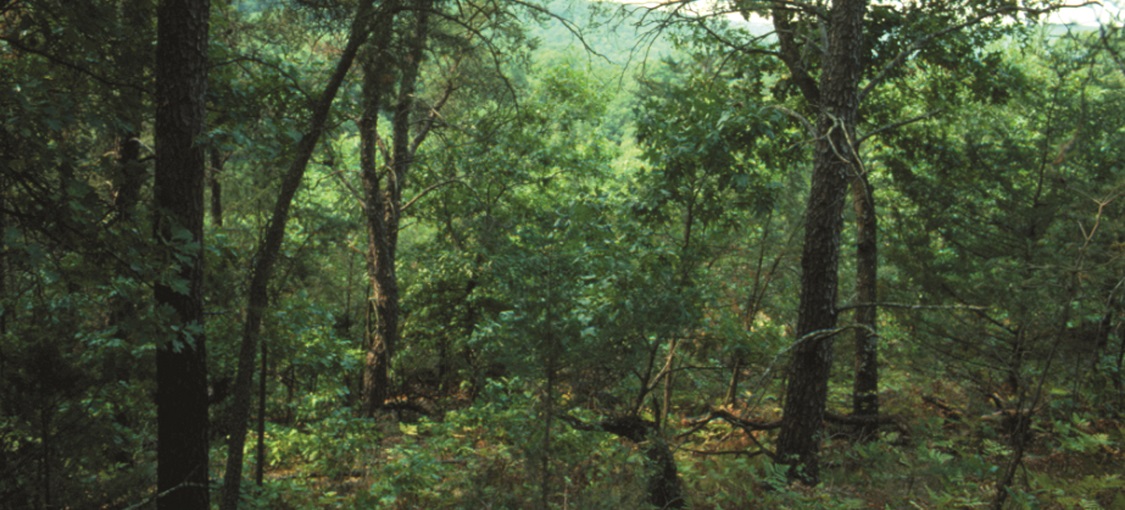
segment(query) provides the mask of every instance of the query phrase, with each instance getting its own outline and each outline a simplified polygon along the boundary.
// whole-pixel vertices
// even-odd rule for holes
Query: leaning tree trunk
[[[239,354],[238,368],[230,417],[230,432],[227,464],[224,480],[221,506],[223,510],[237,509],[240,492],[242,465],[252,389],[251,385],[262,320],[268,305],[268,283],[281,247],[292,201],[318,141],[324,129],[332,103],[343,81],[368,33],[368,23],[373,10],[373,0],[365,0],[359,6],[350,30],[349,39],[323,92],[313,107],[309,128],[298,143],[293,161],[284,176],[276,203],[263,240],[255,257],[248,293],[248,304]]]
[[[778,447],[779,458],[789,465],[789,478],[811,485],[819,484],[819,435],[824,417],[837,315],[838,266],[843,209],[851,176],[860,171],[854,137],[858,107],[858,83],[863,69],[862,36],[866,0],[835,0],[829,13],[827,54],[824,61],[819,92],[817,134],[810,194],[807,205],[806,228],[802,259],[802,273],[796,344],[793,350]]]
[[[204,148],[196,142],[204,130],[209,0],[164,0],[158,9],[156,84],[154,211],[154,234],[163,261],[174,269],[171,280],[158,279],[153,287],[157,308],[172,311],[170,337],[157,344],[157,509],[209,509],[208,474],[208,428],[206,351],[203,331],[202,264]],[[186,281],[186,292],[182,291],[179,281]]]
[[[855,371],[853,389],[853,415],[860,417],[877,417],[879,413],[878,382],[878,341],[876,325],[877,311],[877,270],[878,266],[877,247],[877,220],[874,204],[873,188],[866,173],[857,173],[852,179],[852,193],[856,219],[856,286],[858,306],[855,312]],[[873,438],[877,427],[876,420],[865,420],[858,430],[859,437],[865,439]]]

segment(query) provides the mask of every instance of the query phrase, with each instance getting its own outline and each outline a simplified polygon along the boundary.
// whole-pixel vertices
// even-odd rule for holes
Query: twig
[[[854,309],[872,307],[893,308],[913,310],[967,310],[978,311],[987,310],[986,306],[957,304],[951,305],[937,305],[915,304],[888,302],[877,302],[873,303],[856,303],[838,307],[836,311],[841,312]]]
[[[930,118],[944,111],[943,109],[937,109],[918,116],[892,123],[878,128],[858,138],[858,143],[861,144],[868,139],[884,132],[893,130],[903,126],[909,124]]]

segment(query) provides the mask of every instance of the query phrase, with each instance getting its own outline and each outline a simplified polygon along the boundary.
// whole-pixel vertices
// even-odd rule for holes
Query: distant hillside
[[[529,27],[531,36],[538,41],[538,52],[552,59],[562,56],[588,58],[615,66],[635,65],[646,59],[654,59],[672,53],[673,47],[667,36],[656,30],[654,17],[644,18],[645,11],[641,8],[606,2],[589,2],[582,0],[555,0],[546,4],[546,8],[563,20],[551,19],[541,24],[533,24]]]

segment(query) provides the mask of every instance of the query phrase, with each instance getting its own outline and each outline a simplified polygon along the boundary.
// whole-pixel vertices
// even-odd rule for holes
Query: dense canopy
[[[518,0],[0,0],[0,509],[97,508],[613,508],[1125,508],[1125,120],[1125,30],[1105,9],[1100,24],[1063,24],[1078,7],[1048,1],[940,0],[913,3],[858,0],[671,2],[659,5]]]

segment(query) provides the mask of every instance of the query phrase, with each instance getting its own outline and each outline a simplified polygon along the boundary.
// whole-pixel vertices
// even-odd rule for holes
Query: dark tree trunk
[[[136,131],[129,130],[122,133],[118,142],[118,166],[113,185],[113,207],[118,219],[131,222],[140,196],[140,191],[146,177],[143,164],[139,161],[140,157],[141,144]]]
[[[140,194],[147,177],[145,166],[141,161],[141,143],[139,137],[145,115],[143,96],[121,86],[118,92],[119,101],[117,108],[125,124],[118,134],[118,165],[112,179],[113,193],[113,209],[118,218],[127,222],[133,220],[136,207],[140,200]],[[114,64],[123,83],[139,88],[143,87],[146,71],[150,69],[152,58],[151,48],[144,45],[132,44],[123,40],[114,45]],[[153,6],[152,0],[128,0],[122,3],[116,29],[145,41],[151,37]]]
[[[0,304],[5,305],[0,307],[0,337],[7,334],[8,330],[9,317],[8,290],[7,282],[9,270],[8,266],[7,249],[0,249]],[[0,174],[0,239],[7,239],[7,229],[8,221],[6,212],[7,202],[8,185],[6,176]],[[7,380],[7,356],[3,350],[4,345],[0,344],[0,380]]]
[[[368,416],[384,404],[389,392],[389,368],[399,337],[399,292],[396,271],[397,242],[402,204],[402,193],[413,158],[413,151],[410,128],[416,84],[428,31],[428,12],[433,0],[418,0],[414,10],[416,18],[414,31],[408,41],[407,54],[401,58],[398,96],[392,120],[392,150],[390,163],[382,181],[375,159],[374,148],[378,112],[386,90],[383,76],[388,73],[387,41],[379,40],[365,71],[365,106],[361,156],[365,209],[368,231],[368,274],[371,286],[371,305],[375,314],[369,326],[369,340],[364,373],[364,411]]]
[[[837,317],[838,266],[843,209],[851,177],[862,170],[857,158],[854,133],[857,120],[858,84],[863,69],[862,36],[866,0],[834,0],[828,18],[828,47],[824,62],[819,93],[817,132],[813,172],[807,209],[797,330],[797,344],[794,348],[788,375],[788,384],[778,445],[779,458],[790,466],[789,477],[813,486],[819,482],[819,436],[825,411],[827,388],[832,359],[832,344]]]
[[[173,337],[159,342],[157,348],[157,507],[161,509],[208,509],[208,435],[206,351],[203,330],[202,279],[203,182],[205,167],[204,149],[194,141],[204,132],[206,68],[209,14],[209,0],[164,0],[159,6],[156,78],[156,118],[155,127],[156,167],[154,185],[154,233],[163,260],[174,269],[173,278],[186,281],[186,292],[177,291],[171,281],[155,281],[154,291],[157,307],[172,312]]]
[[[230,435],[221,506],[223,510],[237,509],[240,492],[243,458],[252,389],[252,380],[262,321],[268,305],[268,284],[283,241],[291,204],[313,152],[322,133],[333,101],[360,47],[368,35],[368,24],[372,11],[373,0],[364,0],[357,8],[357,13],[350,30],[349,39],[323,92],[313,107],[309,126],[297,146],[293,161],[284,176],[272,216],[255,258],[248,293],[248,304],[239,354],[238,368],[230,417]]]
[[[389,246],[387,191],[381,189],[380,172],[377,154],[378,139],[377,126],[383,99],[391,82],[388,49],[392,35],[393,17],[389,16],[382,22],[363,63],[364,76],[363,89],[364,110],[360,122],[360,170],[363,189],[363,201],[368,244],[366,256],[369,291],[368,319],[365,326],[366,355],[362,379],[362,411],[365,416],[370,416],[385,403],[388,391],[388,366],[397,331],[397,283],[393,274],[393,254]],[[390,295],[394,294],[393,309]]]
[[[661,437],[656,423],[643,420],[635,416],[624,416],[599,423],[598,428],[638,444],[643,445],[649,503],[658,509],[680,509],[686,506],[674,456],[666,441]]]
[[[267,398],[267,378],[268,356],[268,343],[263,341],[261,344],[258,397],[257,422],[257,438],[255,480],[256,485],[260,487],[264,484],[265,457],[265,429]]]
[[[649,437],[649,443],[645,449],[646,466],[649,471],[647,486],[649,497],[649,503],[659,509],[678,509],[685,508],[686,502],[683,497],[683,492],[673,454],[666,442],[654,433]]]
[[[853,390],[853,415],[863,417],[877,417],[879,413],[878,382],[878,340],[876,327],[877,311],[877,270],[878,266],[877,245],[877,219],[874,204],[873,189],[865,173],[854,176],[852,182],[853,203],[856,216],[856,298],[860,305],[855,312],[855,322],[858,327],[855,331],[855,372]],[[872,439],[877,428],[874,421],[865,421],[858,431],[861,439]]]
[[[218,227],[223,227],[222,187],[220,178],[225,162],[225,160],[218,148],[212,148],[210,152],[210,170],[208,178],[208,182],[211,194],[210,197],[210,211],[212,224]]]

